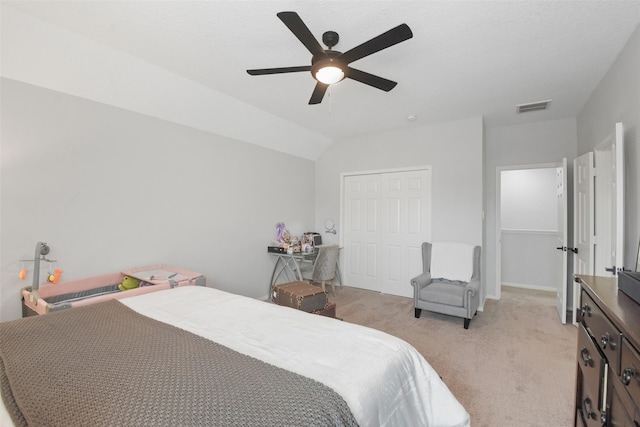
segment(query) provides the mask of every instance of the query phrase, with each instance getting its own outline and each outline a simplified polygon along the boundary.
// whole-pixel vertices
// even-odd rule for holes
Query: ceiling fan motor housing
[[[339,38],[339,36],[337,32],[333,31],[328,31],[324,33],[323,32],[322,40],[325,45],[330,49],[334,46],[338,44]]]

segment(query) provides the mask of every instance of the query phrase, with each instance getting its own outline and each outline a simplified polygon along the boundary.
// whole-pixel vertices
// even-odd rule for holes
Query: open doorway
[[[497,168],[496,185],[497,202],[496,211],[496,277],[498,282],[497,297],[501,296],[501,289],[502,284],[522,288],[558,292],[559,305],[566,306],[566,291],[559,292],[563,284],[558,282],[563,275],[561,259],[563,252],[556,249],[559,245],[561,250],[566,247],[566,243],[558,244],[558,237],[566,227],[566,221],[559,213],[559,205],[566,205],[565,189],[558,186],[558,177],[566,176],[564,163],[552,164],[522,165]],[[561,321],[566,310],[559,306]]]

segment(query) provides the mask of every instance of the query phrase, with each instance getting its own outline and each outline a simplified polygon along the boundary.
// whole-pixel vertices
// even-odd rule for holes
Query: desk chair
[[[331,283],[333,295],[336,296],[334,279],[336,275],[336,271],[338,259],[338,253],[339,249],[337,245],[319,246],[317,257],[311,266],[301,266],[300,268],[303,280],[311,282],[317,282],[321,283],[322,289],[326,291],[325,285],[327,282]]]
[[[470,244],[453,242],[424,242],[422,246],[423,264],[423,273],[411,280],[411,284],[414,288],[414,297],[415,317],[420,318],[421,309],[464,318],[464,328],[468,329],[470,321],[476,313],[480,300],[480,260],[481,248]]]

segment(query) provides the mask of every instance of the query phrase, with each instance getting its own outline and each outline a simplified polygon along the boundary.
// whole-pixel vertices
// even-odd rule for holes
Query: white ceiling
[[[333,140],[373,132],[379,132],[419,124],[483,116],[488,127],[560,118],[575,117],[640,22],[640,1],[254,1],[2,1],[3,4],[197,82]],[[334,30],[340,34],[340,42],[334,49],[344,52],[401,23],[407,23],[415,35],[412,39],[352,63],[355,68],[399,82],[389,93],[346,79],[332,87],[321,105],[307,106],[315,82],[307,72],[264,76],[248,76],[245,69],[306,65],[310,63],[310,54],[276,16],[277,11],[295,10],[320,41],[323,31]],[[533,102],[553,99],[549,111],[515,115],[516,104]],[[418,116],[415,122],[407,122],[408,115]]]

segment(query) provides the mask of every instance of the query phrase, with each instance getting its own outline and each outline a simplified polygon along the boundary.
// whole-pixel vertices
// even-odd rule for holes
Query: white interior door
[[[344,215],[344,279],[346,285],[407,297],[413,297],[413,289],[410,285],[410,279],[422,271],[421,253],[421,243],[431,239],[430,226],[431,174],[430,169],[375,173],[345,176],[343,184],[344,199],[343,203]]]
[[[611,276],[623,269],[624,243],[624,128],[622,123],[616,123],[615,132],[610,135],[591,152],[577,158],[574,162],[574,246],[578,251],[574,257],[574,274],[581,274],[603,276]],[[578,286],[574,283],[574,296],[573,324],[576,323],[577,304],[579,300]]]
[[[557,309],[562,324],[566,324],[567,302],[567,251],[568,241],[567,218],[568,205],[567,198],[567,159],[564,157],[562,167],[556,168],[557,202],[557,250],[557,260],[558,264],[556,270],[558,277],[556,278],[557,290]]]
[[[594,214],[595,195],[594,190],[595,179],[594,158],[594,152],[588,152],[574,160],[574,247],[576,251],[573,256],[574,274],[594,275],[594,268],[595,237]],[[573,291],[573,308],[572,323],[577,324],[576,316],[579,299],[579,285],[574,282]]]
[[[600,276],[610,276],[614,275],[623,268],[624,218],[624,166],[623,127],[622,123],[616,123],[615,132],[611,134],[594,149],[594,161],[596,170],[595,187],[595,255],[594,259],[595,265],[593,274]]]
[[[614,161],[612,167],[614,171],[612,175],[613,181],[613,189],[614,197],[612,201],[615,221],[612,225],[614,236],[615,236],[613,244],[614,253],[612,259],[613,262],[612,267],[615,273],[624,269],[624,128],[623,123],[616,123],[615,134],[615,140],[612,157]]]

